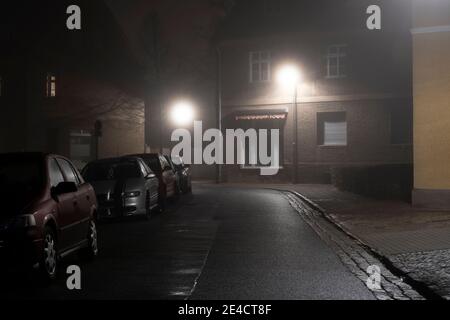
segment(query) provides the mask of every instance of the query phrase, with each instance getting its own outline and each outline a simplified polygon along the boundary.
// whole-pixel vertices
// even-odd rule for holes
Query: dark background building
[[[100,157],[107,157],[145,151],[144,122],[143,73],[130,52],[128,41],[104,1],[45,1],[17,1],[2,5],[0,24],[1,39],[0,62],[1,87],[0,107],[2,111],[0,130],[0,152],[21,151],[42,151],[62,154],[72,158],[81,168],[87,161]],[[66,21],[69,16],[66,12],[68,6],[74,4],[81,7],[82,30],[67,30]]]

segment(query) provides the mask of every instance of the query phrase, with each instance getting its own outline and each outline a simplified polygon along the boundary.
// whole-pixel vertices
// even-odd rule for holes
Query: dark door
[[[60,251],[65,251],[71,247],[75,241],[76,237],[76,225],[77,221],[76,214],[76,194],[71,193],[58,196],[56,217],[59,229],[58,238],[58,247]],[[56,187],[60,183],[65,181],[64,177],[60,168],[55,159],[51,158],[49,165],[49,174],[51,187]]]
[[[90,215],[89,214],[90,209],[89,205],[89,201],[87,198],[87,187],[82,184],[79,177],[71,163],[64,159],[58,157],[57,161],[61,168],[66,182],[72,182],[77,185],[78,191],[72,195],[73,199],[73,206],[74,208],[72,222],[73,220],[73,237],[72,246],[77,245],[86,240],[88,232]]]

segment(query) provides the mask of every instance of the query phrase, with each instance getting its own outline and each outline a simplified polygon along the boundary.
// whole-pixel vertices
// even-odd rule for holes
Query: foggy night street
[[[129,318],[133,313],[152,319],[294,319],[308,313],[306,306],[312,301],[312,314],[318,318],[325,312],[361,317],[346,301],[381,302],[363,309],[384,318],[384,301],[438,301],[450,299],[450,0],[37,0],[2,1],[0,14],[0,301],[18,317],[17,311],[50,314],[83,318],[96,308]],[[121,302],[139,302],[144,311],[122,307]],[[345,301],[341,313],[334,301]],[[415,308],[401,308],[405,311],[417,314]],[[315,301],[334,305],[322,308]],[[89,303],[87,313],[81,306]]]
[[[65,285],[65,270],[67,265],[80,263],[72,258],[65,260],[59,271],[58,280],[47,289],[31,285],[25,280],[18,284],[2,286],[2,294],[9,298],[34,299],[249,299],[374,299],[372,293],[342,264],[337,256],[303,220],[299,214],[291,207],[286,197],[279,191],[234,188],[212,185],[195,185],[194,194],[180,199],[164,214],[158,215],[149,221],[136,220],[107,222],[99,226],[100,240],[100,257],[92,264],[81,264],[82,276],[82,291],[70,292]]]

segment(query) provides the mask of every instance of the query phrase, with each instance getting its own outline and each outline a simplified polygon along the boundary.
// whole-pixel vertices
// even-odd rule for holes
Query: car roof
[[[129,157],[148,158],[151,157],[160,157],[161,155],[157,153],[147,153],[145,154],[136,154],[128,156]]]
[[[43,160],[46,158],[51,157],[61,158],[69,160],[66,157],[59,155],[41,152],[14,152],[12,153],[2,153],[1,152],[0,157],[5,158],[25,158]]]
[[[91,162],[87,165],[101,164],[116,163],[124,162],[132,160],[136,160],[137,161],[141,160],[141,158],[136,156],[125,156],[123,157],[109,158],[97,160]]]

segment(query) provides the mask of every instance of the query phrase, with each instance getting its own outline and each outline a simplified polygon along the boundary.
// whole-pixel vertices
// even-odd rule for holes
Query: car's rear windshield
[[[0,197],[3,201],[19,203],[25,207],[31,200],[39,195],[43,190],[45,183],[44,167],[42,158],[38,157],[24,156],[17,155],[13,156],[7,155],[0,155]]]
[[[182,159],[183,158],[177,157],[173,157],[172,160],[172,162],[175,168],[178,169],[183,169],[184,167],[184,163]]]
[[[88,165],[84,171],[83,176],[88,182],[99,181],[121,180],[123,179],[138,178],[142,175],[141,171],[137,163],[127,162],[119,162],[115,163],[99,163]]]

